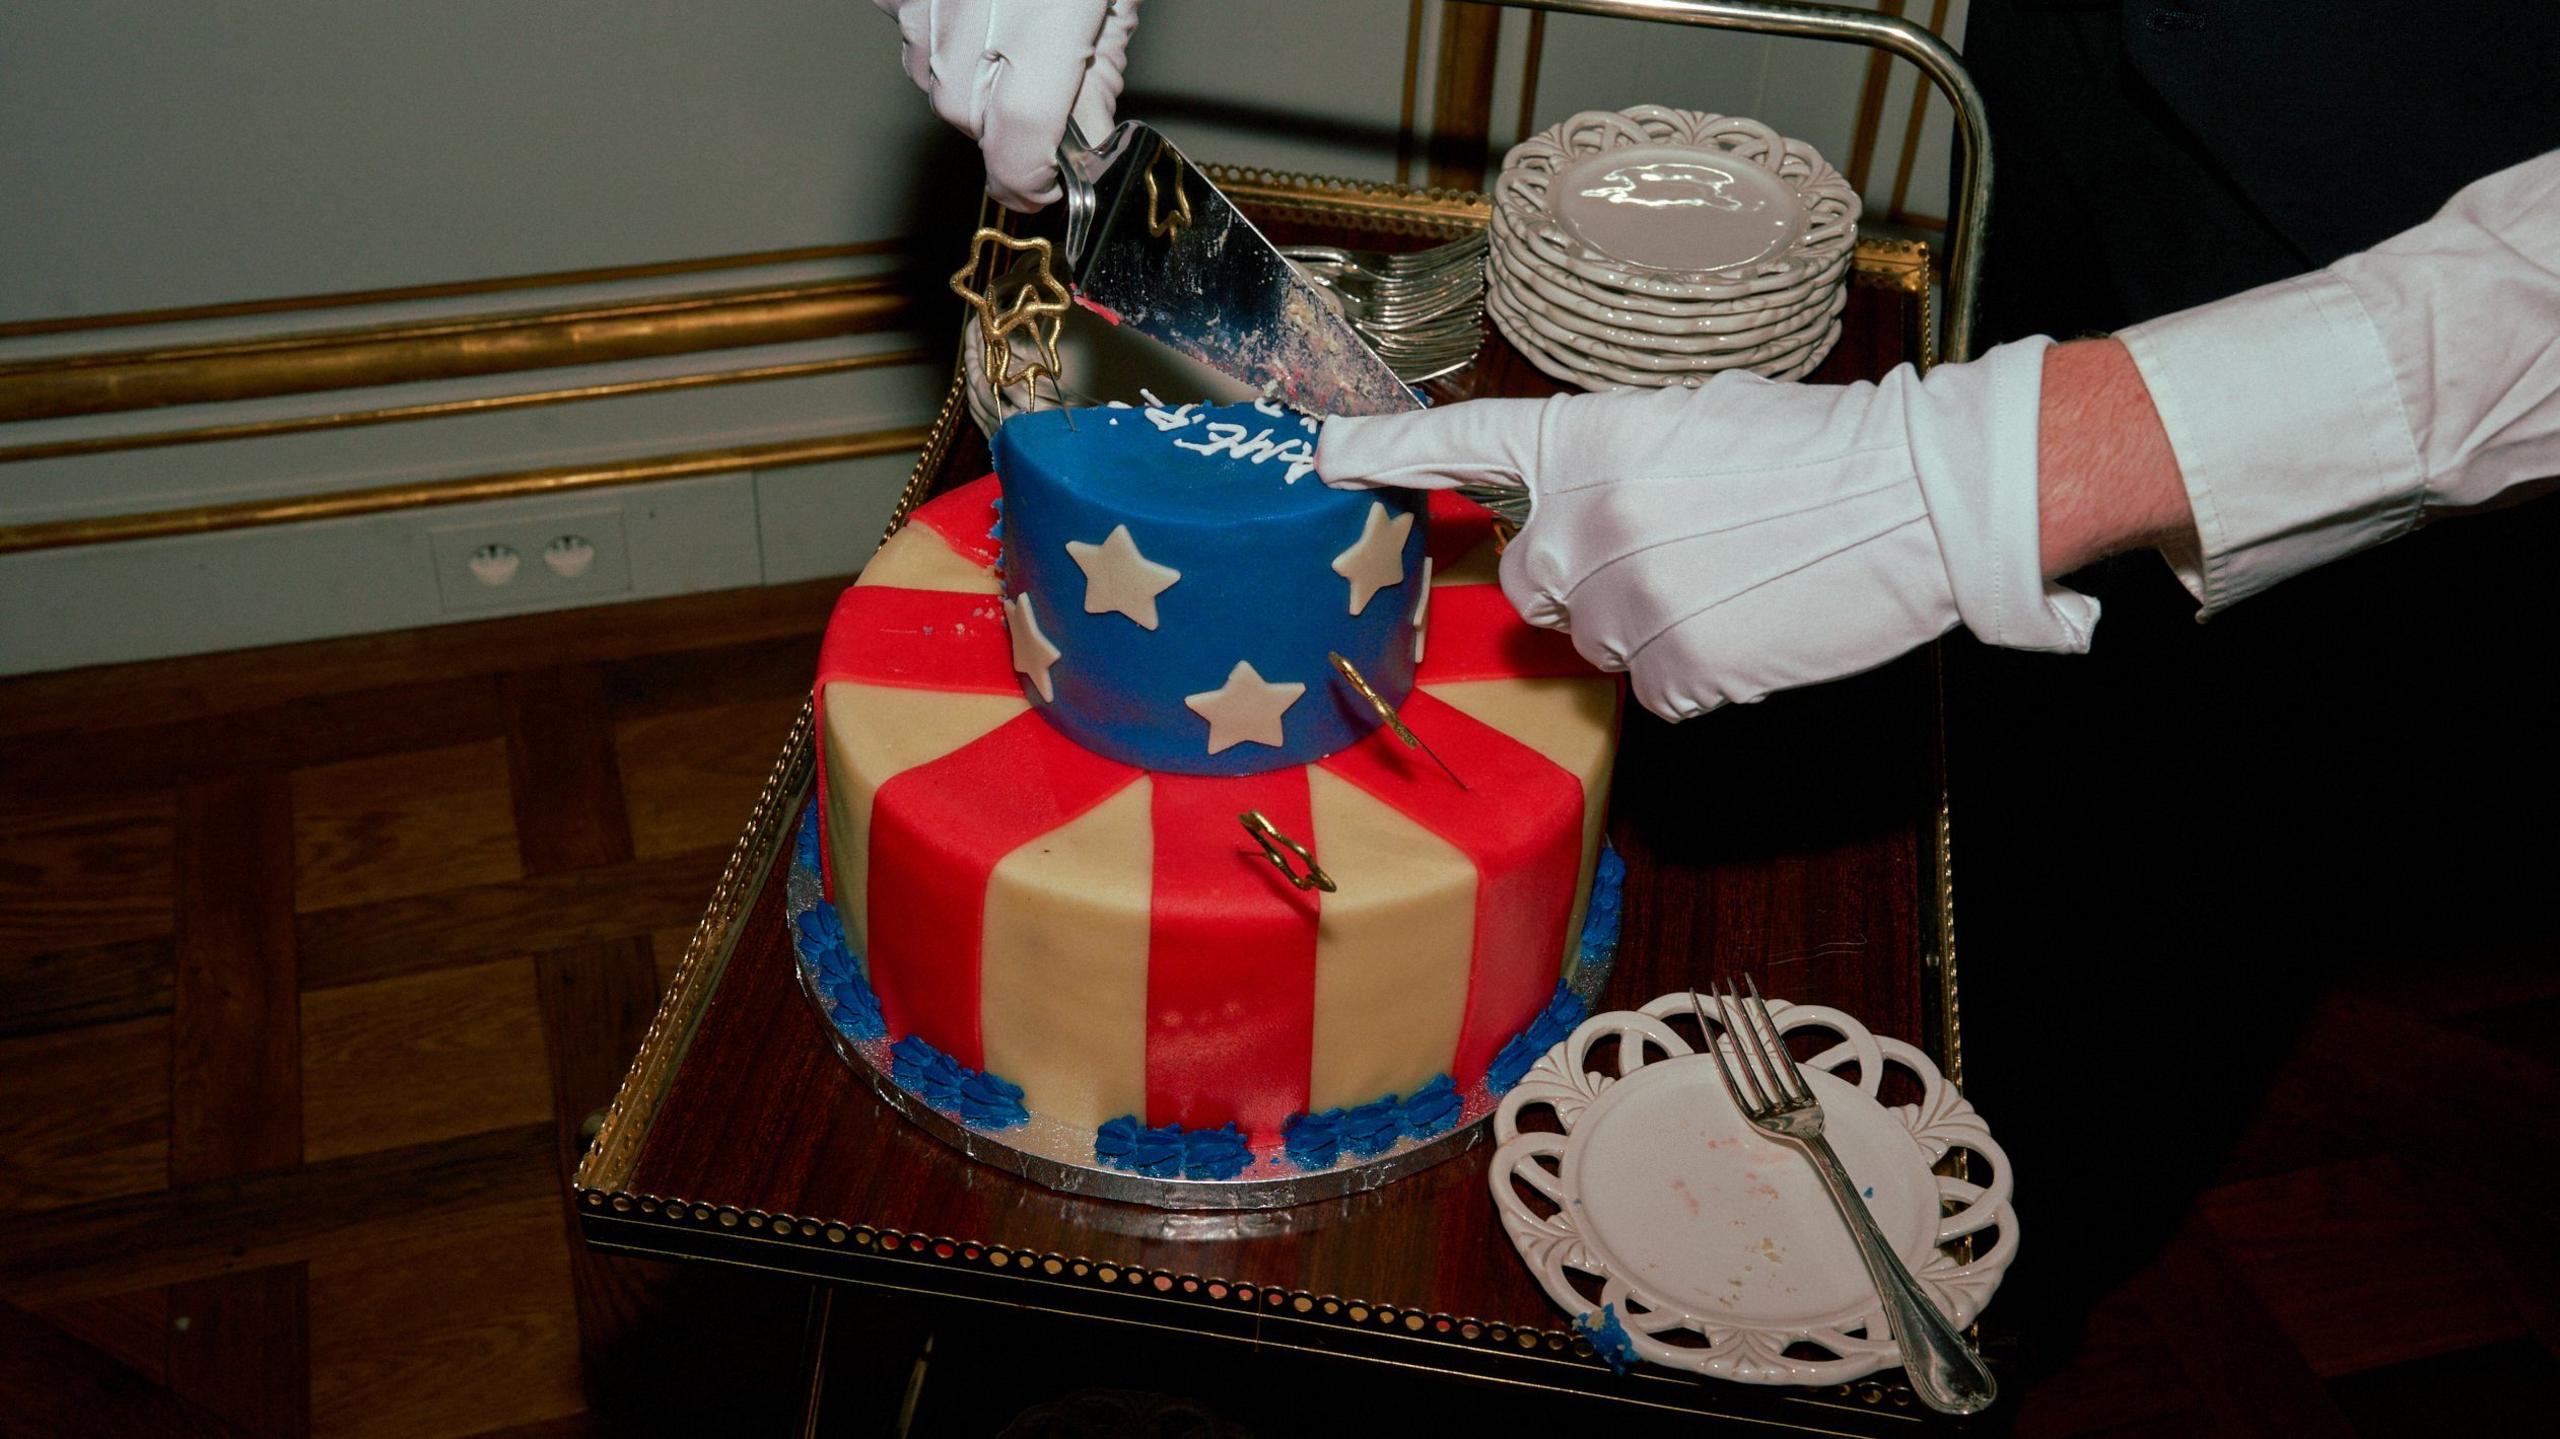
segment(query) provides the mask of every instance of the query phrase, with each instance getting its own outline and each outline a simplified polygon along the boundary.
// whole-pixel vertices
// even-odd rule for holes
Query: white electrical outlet
[[[623,510],[615,505],[540,513],[452,526],[430,526],[431,552],[443,608],[448,612],[482,612],[553,607],[609,598],[632,588]]]

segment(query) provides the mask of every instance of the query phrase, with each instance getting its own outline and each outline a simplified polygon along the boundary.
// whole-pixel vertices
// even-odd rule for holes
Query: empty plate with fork
[[[1875,1283],[1815,1170],[1800,1153],[1754,1128],[1699,1041],[1691,994],[1680,991],[1640,1008],[1593,1015],[1537,1063],[1495,1112],[1490,1187],[1506,1231],[1545,1291],[1584,1330],[1653,1363],[1754,1384],[1833,1384],[1903,1363]],[[1769,1001],[1770,1026],[1779,1034],[1815,1033],[1830,1040],[1797,1067],[1824,1114],[1826,1135],[1876,1225],[1928,1301],[1955,1326],[1968,1325],[1990,1299],[2018,1246],[2009,1164],[1984,1122],[1924,1054],[1834,1009]],[[1893,1070],[1913,1100],[1888,1107],[1877,1098]],[[1969,1157],[1964,1177],[1932,1172],[1954,1150]]]

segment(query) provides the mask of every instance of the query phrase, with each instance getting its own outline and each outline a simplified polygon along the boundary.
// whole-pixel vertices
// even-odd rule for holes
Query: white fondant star
[[[1270,682],[1263,679],[1249,662],[1239,660],[1219,689],[1185,696],[1184,704],[1209,722],[1207,753],[1214,755],[1239,743],[1251,742],[1278,747],[1284,744],[1282,714],[1301,697],[1307,687],[1301,682]]]
[[[1433,573],[1433,561],[1426,555],[1422,569],[1420,586],[1411,621],[1414,630],[1413,641],[1413,661],[1418,666],[1423,662]]]
[[[1157,596],[1181,579],[1180,570],[1148,560],[1140,551],[1125,524],[1120,524],[1100,544],[1071,540],[1064,547],[1086,576],[1084,607],[1086,614],[1121,613],[1148,630],[1158,629]]]
[[[1411,513],[1390,516],[1387,506],[1374,500],[1364,519],[1360,539],[1334,559],[1330,568],[1350,581],[1349,613],[1357,617],[1379,590],[1400,584],[1404,577],[1402,549],[1415,521]]]
[[[1044,702],[1054,702],[1054,689],[1050,669],[1062,656],[1062,651],[1040,631],[1029,590],[1003,603],[1011,639],[1012,663],[1017,672],[1029,676]]]

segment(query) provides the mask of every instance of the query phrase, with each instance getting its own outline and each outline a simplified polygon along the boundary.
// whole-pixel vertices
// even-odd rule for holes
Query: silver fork
[[[1426,251],[1391,254],[1320,246],[1286,246],[1283,251],[1309,279],[1335,292],[1359,312],[1354,318],[1387,329],[1403,328],[1463,307],[1481,295],[1484,287],[1482,233]]]
[[[1852,1236],[1876,1288],[1914,1390],[1931,1409],[1953,1414],[1973,1414],[1991,1405],[1996,1395],[1995,1381],[1979,1356],[1922,1292],[1879,1229],[1824,1135],[1822,1107],[1806,1084],[1755,985],[1747,978],[1748,1002],[1729,983],[1712,993],[1721,1023],[1711,1027],[1696,990],[1689,995],[1703,1041],[1739,1111],[1757,1132],[1796,1148],[1810,1160]],[[1719,1026],[1731,1041],[1735,1061],[1729,1066],[1713,1032]]]

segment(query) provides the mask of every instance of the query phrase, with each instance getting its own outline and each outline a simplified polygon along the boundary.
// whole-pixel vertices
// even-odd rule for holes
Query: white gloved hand
[[[1110,129],[1123,81],[1129,39],[1137,20],[1138,0],[874,0],[897,19],[907,75],[928,95],[935,113],[978,143],[985,161],[988,191],[1010,209],[1029,212],[1060,198],[1055,156],[1070,113],[1088,138],[1097,144]]]
[[[1629,672],[1638,701],[1668,720],[1877,667],[1963,623],[1989,644],[2039,651],[2085,652],[2098,604],[2041,578],[2036,451],[2044,355],[2052,342],[2039,336],[1921,376],[1906,364],[1878,383],[1806,387],[1727,371],[1700,388],[1465,402],[1410,415],[1328,419],[1319,437],[1318,472],[1335,487],[1488,485],[1528,490],[1533,512],[1499,564],[1503,592],[1530,623],[1571,630],[1577,650],[1602,669]]]

